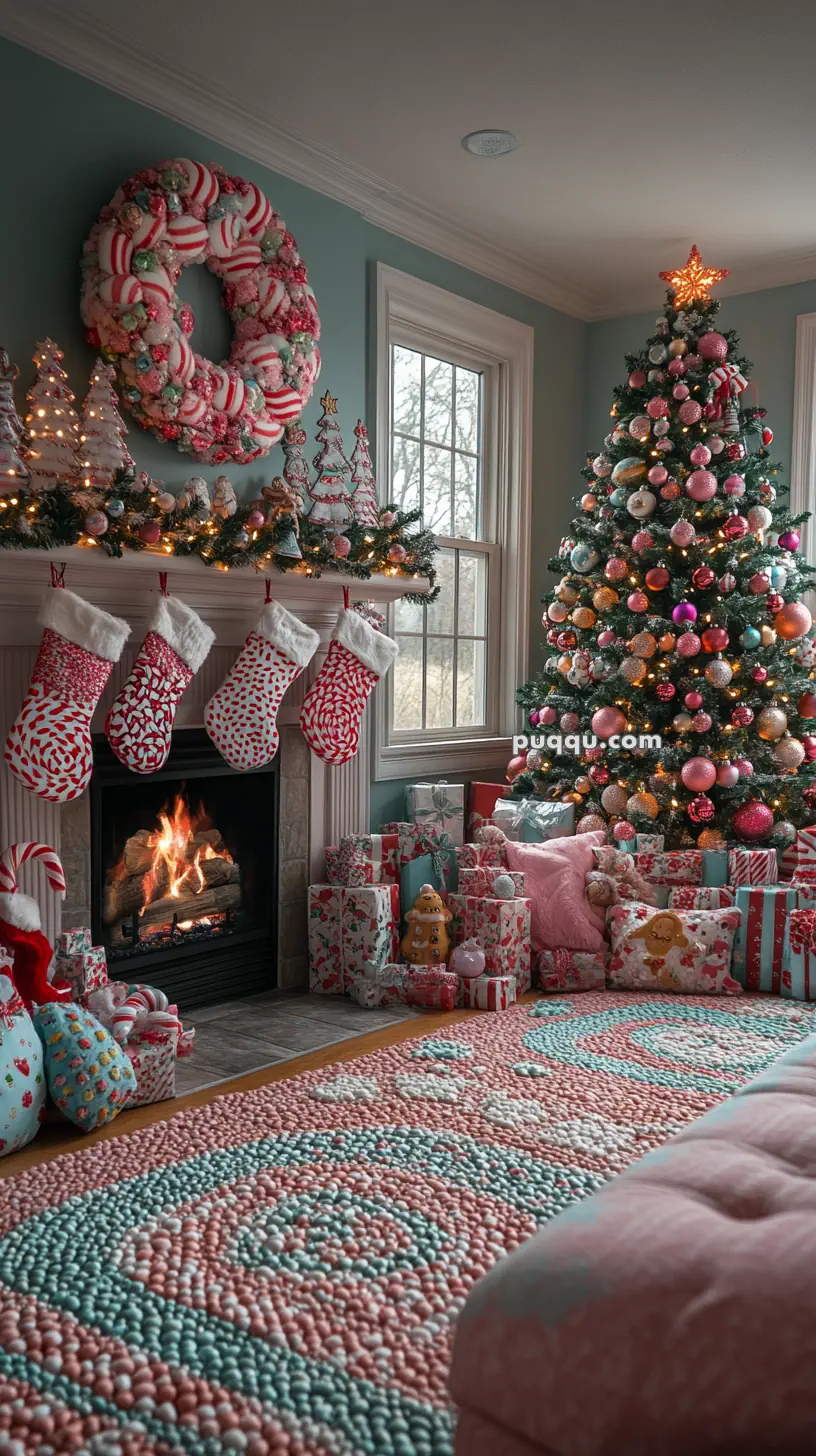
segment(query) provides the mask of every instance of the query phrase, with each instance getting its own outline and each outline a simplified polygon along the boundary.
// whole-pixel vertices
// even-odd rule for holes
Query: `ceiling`
[[[816,277],[816,88],[813,83],[816,7],[801,0],[744,0],[740,3],[580,0],[556,4],[549,0],[348,0],[302,0],[290,6],[263,0],[131,0],[0,1],[0,32],[350,204],[378,224],[585,319],[619,315],[660,302],[663,290],[656,272],[682,263],[695,240],[706,261],[732,270],[720,293],[748,291]],[[483,126],[516,131],[520,150],[502,158],[478,159],[461,149],[461,136]]]

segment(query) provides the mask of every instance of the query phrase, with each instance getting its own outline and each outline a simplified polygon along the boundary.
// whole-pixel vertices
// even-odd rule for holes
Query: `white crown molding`
[[[285,176],[349,206],[373,224],[525,295],[585,321],[594,315],[594,300],[574,284],[551,277],[533,258],[512,252],[499,239],[464,228],[350,159],[294,131],[276,126],[265,116],[221,92],[215,103],[212,93],[198,78],[163,59],[155,50],[138,52],[111,29],[69,7],[44,0],[30,0],[22,7],[13,0],[0,0],[0,35],[195,130]]]

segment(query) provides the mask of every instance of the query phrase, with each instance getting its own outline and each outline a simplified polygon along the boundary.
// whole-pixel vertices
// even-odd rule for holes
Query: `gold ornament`
[[[568,654],[563,654],[558,660],[557,666],[559,671],[565,676],[570,670],[572,666],[572,657]]]
[[[688,352],[688,345],[684,339],[676,338],[670,342],[668,348],[670,356],[677,358],[683,358]]]
[[[774,645],[777,640],[777,633],[769,624],[763,624],[759,629],[760,633],[761,645],[765,647]]]
[[[676,639],[673,633],[665,633],[660,637],[658,645],[661,652],[666,653],[673,651],[676,644]]]
[[[559,600],[568,607],[573,606],[578,600],[578,591],[568,582],[562,581],[557,589],[556,594]]]
[[[593,626],[596,620],[595,612],[590,608],[586,606],[575,608],[571,615],[571,620],[577,628],[588,629]]]
[[[792,770],[798,768],[805,758],[805,749],[801,742],[789,734],[785,734],[775,745],[775,757],[780,767],[786,770]]]
[[[619,784],[610,784],[603,791],[601,797],[601,803],[604,810],[611,815],[621,815],[625,812],[629,795]]]
[[[661,271],[658,275],[673,291],[673,305],[676,310],[684,309],[695,301],[708,301],[710,289],[728,276],[729,270],[704,267],[698,248],[693,244],[685,266],[680,269]]]
[[[709,850],[721,848],[725,845],[725,839],[722,831],[716,828],[707,828],[702,831],[698,837],[697,842],[697,846],[703,850]]]
[[[650,793],[640,791],[631,796],[627,801],[626,810],[627,815],[638,814],[645,815],[652,820],[658,818],[659,808],[657,799]]]
[[[594,607],[599,611],[604,611],[613,607],[618,604],[620,599],[618,593],[609,587],[604,586],[597,589],[594,593],[592,598]]]
[[[657,640],[651,632],[644,631],[634,635],[629,644],[629,650],[638,658],[647,659],[651,658],[657,650]]]
[[[575,788],[578,793],[584,795],[591,793],[592,785],[588,777],[584,776],[581,776],[575,780]]]
[[[578,804],[582,803],[583,799],[581,793],[576,791],[569,791],[563,795],[563,802]]]
[[[647,671],[646,665],[639,658],[631,657],[624,660],[620,667],[620,673],[630,685],[636,685],[643,681],[646,675]]]
[[[775,704],[770,704],[761,710],[756,719],[756,727],[758,735],[765,741],[774,742],[781,738],[787,727],[787,718],[785,712]]]

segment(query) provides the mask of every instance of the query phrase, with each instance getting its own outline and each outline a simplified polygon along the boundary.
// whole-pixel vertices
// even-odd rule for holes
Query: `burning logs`
[[[162,817],[162,831],[139,830],[126,841],[121,858],[106,886],[103,916],[106,924],[115,928],[114,935],[122,923],[137,915],[140,932],[145,933],[173,922],[195,922],[239,908],[241,901],[240,868],[232,859],[219,831],[215,829],[169,833],[177,825]]]

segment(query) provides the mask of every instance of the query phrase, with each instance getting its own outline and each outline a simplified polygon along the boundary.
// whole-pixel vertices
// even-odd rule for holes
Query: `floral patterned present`
[[[328,883],[352,886],[379,883],[397,883],[399,876],[397,834],[377,834],[344,837],[339,846],[328,846],[325,851]]]
[[[514,884],[514,897],[524,897],[525,887],[525,872],[492,867],[479,866],[460,870],[458,878],[458,890],[465,895],[480,897],[496,897],[492,884],[500,873],[505,879],[510,878]]]
[[[463,784],[449,784],[445,780],[435,784],[414,784],[406,787],[406,815],[418,825],[437,834],[441,832],[449,836],[450,843],[456,846],[461,845],[464,839],[464,801],[465,789]]]
[[[725,885],[720,887],[710,886],[682,886],[671,889],[668,898],[668,908],[683,910],[698,910],[728,908],[735,904],[735,890],[730,886]]]
[[[175,1076],[178,1033],[169,1028],[143,1028],[128,1040],[125,1048],[136,1075],[136,1089],[129,1102],[129,1108],[147,1105],[175,1097]]]
[[[462,981],[462,998],[461,1003],[465,1008],[489,1011],[503,1011],[516,1001],[517,984],[515,976],[490,976],[484,975]]]
[[[457,854],[459,870],[481,867],[488,867],[492,869],[507,869],[506,849],[503,843],[468,843],[459,847]]]
[[[362,974],[352,976],[349,986],[349,995],[360,1005],[367,1008],[372,1008],[396,1004],[404,1004],[406,1000],[406,981],[409,974],[409,968],[403,965],[390,963],[383,966],[367,966]]]
[[[685,884],[700,885],[702,881],[702,851],[693,849],[657,853],[641,852],[635,855],[636,870],[654,885],[667,885],[671,886]]]
[[[664,848],[664,835],[655,833],[637,833],[635,836],[635,851],[647,853],[661,853]]]
[[[408,1004],[430,1010],[450,1011],[455,1008],[459,992],[459,978],[457,974],[440,966],[411,968],[406,977],[406,1000]]]
[[[606,952],[580,952],[565,948],[556,948],[538,952],[536,958],[536,971],[540,988],[546,992],[569,993],[603,990],[606,984]]]
[[[781,994],[786,997],[806,1001],[816,1000],[816,909],[798,909],[792,911],[788,918],[785,959],[782,977]]]
[[[441,855],[446,851],[454,849],[451,837],[444,832],[437,833],[413,822],[395,821],[381,827],[383,836],[397,835],[397,858],[398,868],[425,854]]]
[[[785,943],[788,915],[797,905],[797,890],[787,886],[740,886],[735,889],[736,906],[741,912],[741,924],[735,942],[733,971],[736,978],[746,989],[780,995],[785,952]]]
[[[57,938],[56,951],[57,956],[71,956],[92,950],[92,935],[90,927],[79,927],[62,931]]]
[[[69,955],[58,955],[55,960],[54,979],[63,981],[71,987],[73,998],[78,1001],[82,996],[107,984],[108,980],[105,947],[97,946],[88,950]]]
[[[477,829],[485,824],[493,822],[493,813],[498,800],[507,796],[508,790],[506,785],[493,783],[471,782],[468,791],[468,836],[472,840]]]
[[[474,938],[485,953],[485,970],[488,975],[504,976],[513,975],[517,978],[519,995],[524,994],[531,987],[531,957],[530,934],[531,901],[527,898],[503,899],[488,897],[476,897],[458,893],[449,897],[449,907],[453,914],[453,937],[456,944],[470,938]]]
[[[790,879],[796,870],[807,868],[816,869],[816,824],[798,830],[794,842],[786,848],[782,855],[780,867],[780,878],[784,880]]]
[[[535,798],[516,797],[498,800],[494,808],[493,823],[502,829],[508,839],[535,843],[573,835],[575,808],[574,804],[560,801],[548,801]]]
[[[399,922],[399,890],[397,886],[383,884],[358,887],[319,885],[310,887],[308,898],[308,934],[311,990],[325,994],[344,994],[352,977],[363,973],[368,965],[379,966],[395,960],[398,948]]]
[[[728,852],[729,883],[733,886],[751,886],[774,885],[778,880],[777,852],[772,848],[736,848]]]

